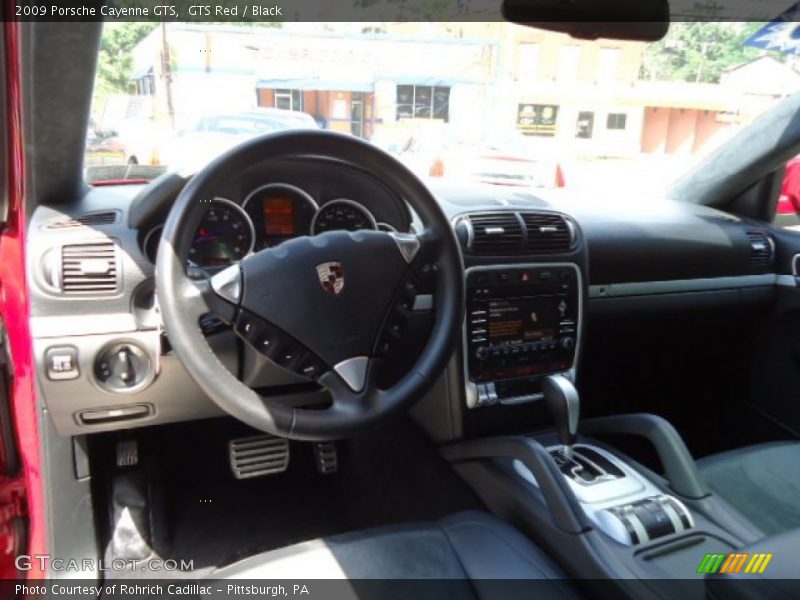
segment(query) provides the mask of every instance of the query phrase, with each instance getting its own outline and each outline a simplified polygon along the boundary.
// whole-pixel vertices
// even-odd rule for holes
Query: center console
[[[559,446],[550,447],[548,450],[586,515],[596,528],[621,544],[632,546],[643,544],[662,537],[690,530],[695,526],[692,514],[682,502],[673,495],[665,494],[649,480],[641,475],[613,454],[601,448],[586,444],[576,444],[568,454]],[[529,469],[518,459],[513,464],[517,473],[532,484],[537,485],[535,478]]]
[[[465,380],[467,407],[474,408],[498,404],[515,404],[541,399],[541,378],[547,374],[569,372],[574,366],[579,343],[581,312],[581,274],[577,265],[569,263],[538,263],[468,268],[466,272],[467,305],[464,340]]]

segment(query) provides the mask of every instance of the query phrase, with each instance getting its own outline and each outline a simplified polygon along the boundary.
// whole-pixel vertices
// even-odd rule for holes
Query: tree
[[[140,22],[122,22],[105,24],[101,38],[96,77],[95,92],[95,97],[104,97],[109,94],[129,92],[133,74],[133,57],[132,52],[135,46],[141,41],[156,27],[158,23]]]
[[[743,44],[756,31],[762,27],[763,23],[677,22],[671,25],[668,35],[660,41],[647,46],[642,67],[642,77],[647,79],[662,80],[678,80],[707,83],[718,83],[723,72],[730,67],[750,61],[762,55],[764,51]],[[777,60],[785,60],[785,55],[776,55]]]

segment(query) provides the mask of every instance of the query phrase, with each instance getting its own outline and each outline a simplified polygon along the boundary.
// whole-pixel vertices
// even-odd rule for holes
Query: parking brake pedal
[[[318,472],[324,475],[333,474],[338,471],[338,457],[336,445],[332,442],[316,443],[314,446],[314,454]]]
[[[246,479],[285,472],[289,463],[289,443],[287,439],[269,435],[261,435],[250,437],[234,439],[229,441],[229,459],[232,472],[237,479]]]

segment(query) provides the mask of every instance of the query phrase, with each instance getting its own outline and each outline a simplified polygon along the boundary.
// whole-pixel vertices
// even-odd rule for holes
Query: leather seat
[[[719,454],[697,461],[700,473],[713,492],[719,495],[768,535],[772,535],[800,527],[800,442],[780,442],[752,446]]]
[[[485,597],[488,591],[479,580],[535,580],[537,598],[577,598],[566,574],[546,555],[520,532],[494,517],[482,512],[463,512],[432,523],[419,523],[385,527],[310,541],[253,556],[213,572],[211,578],[260,579],[299,579],[424,580],[437,579],[451,582],[445,597]],[[437,596],[442,598],[445,590],[437,589]]]

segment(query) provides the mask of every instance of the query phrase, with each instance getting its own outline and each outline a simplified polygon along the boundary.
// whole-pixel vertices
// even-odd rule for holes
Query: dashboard
[[[767,227],[709,208],[653,199],[625,201],[538,189],[535,194],[510,188],[437,182],[429,184],[462,246],[467,296],[463,346],[454,358],[456,372],[436,402],[463,408],[482,423],[493,406],[528,402],[537,397],[537,378],[547,372],[573,372],[580,366],[587,320],[612,319],[639,309],[660,311],[699,304],[768,302],[780,280],[772,232]],[[146,186],[97,186],[76,202],[38,206],[29,223],[27,256],[34,349],[44,397],[57,429],[66,435],[218,416],[222,414],[195,383],[172,352],[159,316],[154,281],[154,266],[165,218],[186,180],[173,173]],[[202,279],[249,254],[299,236],[311,236],[338,229],[419,230],[420,224],[403,199],[373,175],[333,165],[296,160],[257,164],[236,181],[221,181],[203,208],[186,268],[191,275]],[[200,326],[219,359],[249,387],[318,402],[324,393],[307,380],[284,369],[241,344],[231,329],[201,319]],[[403,336],[397,365],[417,351],[434,316],[435,303],[423,293],[413,312],[409,335]],[[125,369],[114,367],[122,359]]]

